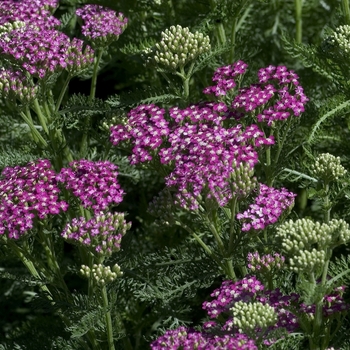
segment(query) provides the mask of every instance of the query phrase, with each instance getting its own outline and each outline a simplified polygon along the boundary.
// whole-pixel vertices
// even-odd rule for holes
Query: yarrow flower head
[[[188,27],[184,28],[179,25],[173,26],[161,33],[162,39],[160,43],[156,44],[156,50],[154,58],[157,63],[167,67],[169,70],[175,70],[179,67],[184,67],[188,62],[192,61],[201,54],[210,50],[210,41],[209,36],[205,36],[199,32],[191,33]]]
[[[269,336],[270,331],[280,328],[284,328],[288,332],[294,332],[298,327],[298,322],[294,314],[287,309],[298,300],[299,296],[295,293],[287,296],[283,295],[279,289],[271,290],[266,290],[263,284],[253,276],[248,276],[243,279],[235,282],[228,280],[223,282],[220,288],[215,290],[211,295],[215,300],[204,302],[202,308],[207,311],[210,318],[215,319],[215,321],[206,322],[203,327],[205,329],[211,329],[230,334],[241,331],[249,334],[249,338],[256,339],[263,335],[265,341],[272,341]],[[254,307],[269,315],[266,320],[260,313],[251,312]],[[232,314],[233,309],[235,310]]]
[[[52,15],[50,11],[58,6],[58,0],[20,0],[22,1],[14,0],[2,0],[0,3],[0,25],[11,23],[17,21],[34,24],[39,27],[47,29],[57,27],[60,25],[60,21]]]
[[[123,274],[118,264],[115,264],[111,270],[110,266],[105,266],[102,264],[94,264],[92,268],[91,268],[85,265],[82,265],[80,270],[80,274],[84,277],[88,278],[86,279],[92,278],[95,280],[98,285],[103,286],[114,281],[117,277],[121,277]]]
[[[338,27],[337,27],[332,36],[331,37],[332,42],[338,44],[341,49],[346,53],[350,53],[350,26],[348,25],[343,25]]]
[[[128,19],[124,17],[122,13],[116,14],[116,12],[112,10],[99,5],[88,4],[83,7],[76,10],[76,14],[83,19],[84,23],[82,27],[82,33],[91,43],[94,48],[103,47],[109,45],[112,41],[116,41],[126,28],[128,21]]]
[[[296,194],[293,193],[284,188],[280,189],[271,188],[263,184],[260,184],[259,194],[255,199],[253,204],[251,204],[247,210],[242,213],[237,214],[237,219],[243,221],[242,231],[258,230],[262,230],[269,225],[277,222],[282,213],[293,205]]]
[[[93,63],[94,55],[93,51],[89,46],[83,47],[83,41],[76,38],[71,39],[65,34],[55,29],[50,29],[42,28],[33,24],[26,23],[26,26],[22,26],[7,32],[3,32],[0,36],[0,53],[6,57],[13,60],[33,76],[39,78],[44,78],[48,75],[66,70],[73,75],[89,66]]]
[[[277,322],[278,316],[273,307],[267,304],[264,304],[260,302],[251,302],[237,301],[231,309],[233,316],[233,324],[238,328],[240,332],[248,334],[255,332],[257,328],[264,330],[271,326],[274,326]]]
[[[257,147],[274,145],[274,137],[264,137],[264,133],[255,125],[251,125],[244,129],[241,124],[230,128],[223,128],[222,123],[225,118],[226,109],[224,103],[203,103],[196,105],[192,105],[184,109],[174,107],[169,110],[170,117],[173,121],[172,125],[164,118],[165,110],[153,105],[140,106],[130,112],[128,121],[124,124],[116,125],[111,127],[111,142],[116,145],[123,141],[131,140],[134,146],[130,160],[132,164],[153,160],[153,152],[157,152],[161,163],[170,165],[175,168],[166,179],[166,186],[178,188],[176,200],[181,207],[195,210],[198,206],[198,198],[204,195],[205,199],[213,198],[219,205],[224,205],[235,195],[242,198],[254,187],[255,180],[249,178],[252,174],[251,170],[258,160]],[[236,179],[238,181],[232,190],[230,183]]]
[[[89,249],[95,254],[99,256],[111,256],[114,252],[118,252],[120,249],[121,239],[131,227],[131,223],[126,223],[123,213],[109,213],[105,214],[101,213],[89,220],[82,217],[80,219],[74,218],[71,223],[67,224],[61,235],[66,240],[74,244],[81,245]]]
[[[215,96],[224,96],[231,90],[236,87],[236,83],[234,79],[236,77],[240,78],[246,71],[248,65],[242,61],[238,61],[231,65],[220,67],[216,70],[213,76],[212,81],[216,82],[216,85],[207,87],[203,90],[203,94],[215,94]]]
[[[130,140],[134,146],[132,151],[133,153],[130,159],[130,164],[135,164],[152,160],[152,153],[162,145],[164,139],[169,133],[168,121],[164,118],[165,110],[152,104],[150,105],[141,105],[131,110],[128,115],[128,119],[125,125],[120,124],[111,127],[110,130],[111,134],[110,139],[113,145],[118,145],[121,141]]]
[[[270,273],[276,270],[281,269],[284,263],[285,259],[285,257],[280,255],[279,253],[274,253],[273,255],[269,254],[260,256],[259,252],[255,252],[253,253],[248,253],[247,259],[248,261],[248,267],[251,271],[256,273],[265,274]]]
[[[57,187],[56,174],[52,168],[49,160],[40,160],[32,162],[25,166],[7,167],[3,170],[0,180],[0,235],[12,239],[18,239],[32,229],[36,218],[43,220],[49,215],[55,215],[68,209],[68,204],[63,201],[59,201],[58,196],[60,189]]]
[[[28,78],[23,71],[17,70],[11,67],[8,68],[0,67],[0,94],[5,98],[10,98],[18,99],[22,101],[29,101],[35,99],[37,95],[38,91],[38,87],[34,84],[33,80]]]
[[[70,168],[63,168],[56,178],[58,182],[63,182],[66,188],[72,190],[73,194],[81,200],[84,207],[87,208],[91,207],[96,214],[107,209],[110,204],[118,204],[122,201],[124,193],[117,180],[118,173],[117,171],[118,167],[110,162],[108,161],[101,161],[79,160],[70,163]]]
[[[325,264],[325,260],[329,258],[326,254],[328,247],[332,249],[342,244],[347,243],[350,239],[350,231],[349,226],[343,219],[334,219],[327,223],[323,223],[315,222],[309,219],[300,219],[292,222],[292,220],[285,222],[277,228],[277,237],[282,240],[282,247],[290,259],[288,263],[291,269],[297,272],[308,271],[320,272],[321,267]]]
[[[253,84],[249,87],[244,87],[240,88],[231,105],[232,109],[231,113],[237,120],[248,114],[253,114],[256,118],[257,122],[265,122],[270,126],[276,121],[280,120],[282,121],[290,117],[291,115],[298,116],[304,111],[305,104],[308,100],[299,84],[298,77],[294,71],[290,71],[284,66],[268,66],[270,67],[260,69],[258,73],[259,83]],[[212,79],[216,84],[212,86],[207,87],[202,91],[206,94],[214,94],[216,97],[225,96],[236,87],[236,80],[242,80],[242,75],[246,72],[247,66],[243,61],[239,61],[231,65],[218,68],[215,73]],[[262,108],[268,104],[267,109]],[[255,112],[259,108],[258,113]]]
[[[318,156],[315,161],[311,166],[311,170],[314,176],[318,178],[328,184],[328,183],[332,181],[336,181],[340,178],[344,177],[348,171],[341,165],[340,157],[336,157],[328,153],[325,153]]]
[[[191,350],[195,349],[202,350],[214,350],[218,349],[223,350],[230,350],[234,349],[241,350],[259,350],[255,343],[244,334],[218,336],[207,332],[201,332],[183,327],[180,327],[176,329],[166,331],[164,335],[160,336],[158,339],[151,343],[151,350],[177,350],[181,349],[186,350]]]

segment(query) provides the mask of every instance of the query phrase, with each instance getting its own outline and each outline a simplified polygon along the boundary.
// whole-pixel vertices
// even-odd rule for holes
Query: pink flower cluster
[[[94,62],[94,52],[89,46],[83,47],[83,41],[76,38],[71,39],[65,34],[57,30],[38,27],[31,24],[3,33],[0,37],[0,54],[16,60],[21,67],[35,77],[44,78],[48,75],[65,69],[73,74],[87,67]]]
[[[265,122],[270,126],[274,121],[281,120],[285,120],[292,115],[299,116],[305,109],[305,104],[308,100],[303,91],[303,89],[299,84],[298,77],[294,71],[290,71],[284,66],[274,66],[270,65],[269,67],[260,69],[258,73],[259,83],[246,88],[240,89],[238,94],[232,103],[232,107],[236,112],[237,117],[244,115],[244,112],[251,112],[262,106],[267,105],[263,111],[258,113],[256,117],[258,122]],[[272,98],[276,95],[277,101],[273,102]]]
[[[222,103],[204,103],[183,109],[176,107],[170,109],[169,114],[174,121],[171,127],[164,117],[165,111],[154,105],[140,106],[130,111],[128,120],[125,125],[111,126],[111,142],[116,145],[123,141],[131,139],[134,146],[130,159],[132,164],[149,161],[153,158],[149,151],[157,151],[162,164],[169,164],[175,168],[166,179],[166,186],[171,187],[176,187],[178,191],[177,199],[181,207],[194,209],[198,208],[197,197],[201,195],[202,191],[206,191],[205,196],[215,199],[220,205],[224,205],[231,199],[232,195],[228,181],[235,167],[244,162],[253,167],[258,161],[257,147],[273,145],[274,141],[273,137],[265,137],[263,132],[255,125],[251,125],[244,129],[241,124],[231,128],[223,127],[222,122],[225,118],[226,106]]]
[[[60,25],[60,21],[58,19],[51,15],[50,9],[55,9],[58,5],[58,0],[20,0],[22,1],[14,0],[2,0],[0,3],[0,25],[2,25],[10,22],[19,21],[25,22],[29,24],[34,24],[39,27],[47,29],[56,27]]]
[[[330,317],[335,314],[336,314],[350,310],[350,304],[346,303],[343,298],[343,295],[346,288],[345,286],[341,286],[334,289],[333,293],[325,296],[323,300],[324,304],[323,305],[323,315],[325,318]],[[315,305],[308,305],[303,302],[300,306],[300,312],[313,316],[315,315],[316,307]]]
[[[233,89],[236,85],[234,78],[239,75],[243,75],[246,71],[248,65],[242,61],[238,61],[231,65],[221,67],[216,70],[213,76],[212,81],[216,82],[216,85],[207,87],[203,90],[203,94],[215,94],[215,96],[222,96],[226,95],[229,90]]]
[[[120,249],[121,239],[131,227],[131,223],[127,223],[124,219],[124,214],[120,213],[109,213],[105,214],[101,213],[89,220],[82,217],[80,219],[74,218],[71,223],[67,224],[61,235],[65,239],[70,242],[84,246],[90,249],[95,253],[105,256],[111,256],[114,252],[118,252]]]
[[[110,129],[111,134],[110,139],[113,145],[117,145],[122,141],[131,139],[134,146],[132,151],[133,153],[130,158],[130,163],[135,164],[152,160],[151,152],[159,148],[163,142],[163,138],[169,134],[169,130],[168,123],[164,117],[165,110],[152,104],[150,105],[141,105],[131,110],[128,115],[128,119],[126,125],[120,125],[112,126]]]
[[[36,96],[38,91],[38,87],[33,84],[26,76],[22,71],[17,71],[10,67],[8,68],[0,67],[0,92],[5,98],[10,97],[14,97],[26,101],[33,100]]]
[[[87,5],[77,10],[76,9],[76,14],[83,19],[84,23],[82,27],[82,32],[84,36],[88,39],[93,42],[93,45],[98,46],[103,46],[109,41],[117,40],[120,35],[122,34],[126,27],[128,22],[128,19],[124,17],[122,13],[119,13],[117,16],[115,11],[112,10],[99,5]]]
[[[259,252],[255,252],[253,253],[248,253],[247,259],[248,261],[248,268],[255,272],[265,273],[267,272],[271,272],[275,269],[280,269],[284,263],[285,259],[286,258],[278,253],[274,253],[273,255],[269,254],[260,256]]]
[[[191,350],[195,349],[202,350],[258,350],[258,349],[253,340],[249,339],[245,334],[238,334],[233,336],[229,335],[214,335],[210,333],[197,331],[183,327],[172,330],[168,330],[165,334],[161,336],[151,344],[151,350],[176,350],[180,349],[185,350]]]
[[[53,215],[57,214],[61,211],[67,211],[68,205],[66,202],[58,200],[58,195],[60,191],[57,185],[55,172],[51,167],[50,161],[46,160],[39,160],[36,162],[32,162],[25,166],[6,167],[1,174],[0,183],[0,196],[1,200],[0,207],[0,235],[5,235],[11,239],[18,239],[28,231],[33,228],[33,222],[35,218],[44,219],[50,214]]]
[[[287,309],[298,300],[299,296],[294,293],[288,296],[283,296],[279,289],[271,290],[273,291],[266,290],[263,284],[253,276],[249,276],[236,282],[229,280],[223,282],[220,288],[216,290],[210,295],[216,299],[209,302],[207,301],[203,303],[203,309],[207,311],[210,317],[218,320],[224,318],[225,322],[222,327],[215,321],[210,321],[204,324],[204,328],[209,330],[219,327],[220,331],[233,332],[238,331],[233,325],[233,317],[230,310],[236,302],[243,301],[245,302],[258,301],[265,305],[266,304],[274,308],[278,316],[277,322],[275,326],[269,328],[269,331],[279,328],[284,328],[289,332],[295,331],[299,326],[296,317]]]
[[[169,147],[160,149],[159,154],[161,163],[174,165],[174,169],[166,178],[166,186],[177,188],[178,192],[177,198],[181,207],[188,208],[194,210],[198,208],[197,198],[202,194],[209,198],[214,198],[221,207],[226,204],[232,197],[229,181],[230,175],[241,162],[247,163],[252,167],[257,163],[258,159],[256,148],[265,145],[270,145],[274,143],[273,138],[263,138],[263,132],[255,125],[251,125],[244,129],[241,124],[227,129],[221,126],[203,122],[194,124],[186,123],[173,130],[168,137]]]
[[[276,222],[284,211],[294,204],[294,199],[297,195],[284,188],[280,189],[271,188],[263,184],[260,184],[259,194],[255,199],[253,204],[250,204],[248,209],[242,213],[237,213],[237,220],[243,220],[242,231],[259,230],[263,230],[267,226]]]
[[[111,203],[120,203],[123,198],[124,192],[121,188],[117,180],[118,173],[117,171],[118,167],[110,162],[108,161],[101,161],[79,160],[70,163],[70,168],[63,168],[56,178],[60,182],[64,182],[66,189],[71,189],[74,195],[82,201],[82,205],[86,208],[91,207],[96,214],[106,209]]]

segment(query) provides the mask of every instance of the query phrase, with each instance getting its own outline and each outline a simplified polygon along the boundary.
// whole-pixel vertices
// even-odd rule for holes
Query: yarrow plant
[[[102,6],[102,1],[6,0],[0,2],[0,265],[1,349],[41,348],[110,350],[171,349],[307,349],[316,350],[349,348],[349,258],[347,254],[350,239],[348,114],[350,109],[348,43],[350,19],[349,1],[327,3],[281,2],[277,5],[264,1],[209,1],[205,6],[199,1],[125,1]]]
[[[82,18],[84,24],[82,27],[82,34],[91,42],[93,47],[103,47],[109,45],[113,41],[117,40],[127,26],[128,20],[122,13],[116,14],[114,11],[98,5],[86,5],[83,7],[76,10],[76,15]]]

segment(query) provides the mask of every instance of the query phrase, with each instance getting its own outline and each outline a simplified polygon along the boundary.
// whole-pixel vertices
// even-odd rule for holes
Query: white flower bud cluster
[[[334,33],[333,32],[332,41],[333,43],[337,43],[341,49],[348,53],[350,52],[350,26],[348,25],[344,25],[337,27]]]
[[[123,274],[118,264],[115,264],[111,270],[110,266],[105,266],[101,264],[94,264],[92,269],[85,265],[82,265],[80,271],[81,275],[85,277],[86,278],[93,278],[98,284],[102,286],[108,283],[109,283],[113,282],[116,278],[122,276]]]
[[[27,25],[25,22],[21,21],[16,21],[12,22],[7,22],[2,25],[0,25],[0,36],[1,34],[1,33],[10,32],[13,30],[21,28],[26,26]]]
[[[340,161],[340,157],[336,157],[328,153],[325,153],[320,155],[316,158],[315,163],[311,166],[311,170],[314,175],[320,179],[324,180],[326,182],[335,181],[342,177],[344,177],[347,172],[347,170],[341,165]]]
[[[241,162],[240,164],[231,175],[230,179],[232,190],[234,196],[240,199],[246,198],[256,187],[257,189],[258,182],[255,176],[253,178],[254,170],[248,163]]]
[[[350,234],[349,225],[343,220],[332,219],[328,224],[324,223],[314,222],[309,219],[301,219],[294,222],[291,220],[284,223],[277,228],[277,237],[282,238],[282,247],[289,257],[290,268],[296,272],[317,270],[318,268],[322,267],[325,262],[327,249],[335,247],[350,241]]]
[[[199,32],[191,33],[188,27],[184,28],[179,25],[173,26],[161,33],[162,38],[161,42],[156,44],[156,50],[154,58],[157,63],[163,65],[172,70],[174,70],[178,67],[184,67],[188,62],[193,60],[201,54],[210,50],[211,49],[209,36],[205,36]]]
[[[234,325],[238,327],[240,331],[244,333],[248,333],[258,328],[266,328],[275,325],[277,321],[277,316],[278,316],[273,307],[269,305],[265,305],[260,302],[255,302],[247,303],[243,301],[239,301],[234,304],[234,306],[230,309],[233,313],[233,321]]]

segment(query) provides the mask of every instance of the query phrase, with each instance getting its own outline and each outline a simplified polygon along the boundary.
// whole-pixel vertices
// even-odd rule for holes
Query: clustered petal
[[[89,46],[83,47],[83,41],[76,38],[71,39],[65,34],[55,29],[48,29],[38,26],[30,23],[15,29],[5,32],[0,35],[0,53],[3,55],[15,60],[22,68],[33,76],[44,79],[47,75],[62,71],[64,69],[68,70],[72,74],[73,74],[87,67],[93,63],[94,55],[93,51]]]
[[[83,7],[76,10],[76,14],[83,19],[84,23],[82,27],[82,32],[85,37],[92,42],[92,45],[96,47],[107,45],[110,41],[116,41],[125,29],[129,20],[122,15],[122,12],[117,15],[115,11],[99,5],[88,4]]]
[[[112,213],[108,212],[107,214],[100,213],[88,221],[83,216],[80,219],[74,218],[71,223],[67,224],[61,235],[65,239],[70,242],[75,244],[79,244],[88,248],[99,255],[105,256],[109,256],[120,250],[121,239],[131,227],[131,223],[126,223],[123,213]]]
[[[23,101],[29,101],[33,99],[37,96],[38,91],[38,87],[34,84],[32,80],[27,77],[23,72],[18,70],[14,70],[13,67],[5,68],[0,66],[0,94],[5,98],[12,97],[17,98]]]
[[[117,173],[118,166],[108,161],[92,161],[82,159],[84,160],[74,161],[70,163],[70,168],[63,168],[57,176],[57,181],[63,182],[66,188],[72,190],[73,194],[81,200],[84,207],[87,208],[91,207],[95,213],[98,213],[105,210],[110,204],[114,203],[118,204],[122,201],[124,193],[117,180],[118,172]]]
[[[294,199],[297,195],[284,188],[280,189],[271,188],[263,184],[260,184],[260,188],[258,196],[255,199],[253,204],[250,204],[248,209],[242,213],[237,213],[237,220],[243,220],[242,231],[258,230],[262,230],[268,225],[276,223],[283,212],[294,204]]]
[[[47,29],[56,27],[60,25],[60,21],[56,18],[52,16],[50,10],[56,8],[58,5],[58,0],[20,0],[22,1],[14,0],[2,0],[0,3],[0,26],[7,23],[16,21],[20,21],[28,23],[34,24],[39,27]]]
[[[58,200],[59,188],[57,187],[56,174],[52,168],[49,160],[40,160],[32,162],[25,166],[6,167],[1,174],[0,185],[0,234],[11,239],[18,239],[33,228],[35,218],[44,219],[50,214],[54,215],[67,210],[69,205],[66,202]]]
[[[169,330],[163,335],[153,342],[151,344],[151,350],[176,350],[180,349],[187,350],[191,350],[195,349],[202,350],[214,350],[218,349],[223,350],[256,350],[258,349],[253,340],[249,339],[245,334],[237,334],[233,336],[229,335],[214,335],[210,333],[202,332],[197,331],[183,327],[178,328],[173,330]]]
[[[110,127],[111,135],[110,139],[113,145],[117,145],[122,141],[131,139],[133,144],[132,156],[130,158],[130,163],[135,164],[152,160],[151,152],[158,149],[161,145],[164,137],[166,137],[169,133],[168,121],[164,118],[165,110],[158,107],[152,104],[148,105],[141,105],[131,110],[128,115],[129,117],[126,125],[118,125]]]
[[[294,71],[288,69],[284,66],[274,66],[270,65],[269,67],[260,69],[258,73],[259,80],[259,84],[255,84],[247,88],[240,89],[238,94],[232,103],[232,106],[236,111],[238,117],[242,115],[242,111],[247,113],[253,111],[259,107],[265,105],[270,102],[275,95],[277,99],[271,107],[271,105],[256,116],[258,122],[266,122],[270,127],[274,121],[281,120],[285,120],[292,115],[299,116],[304,110],[305,103],[309,100],[304,93],[303,89],[299,84],[298,77]]]
[[[236,76],[243,75],[246,71],[248,65],[242,61],[238,61],[231,65],[220,67],[216,70],[213,76],[212,81],[216,82],[216,85],[207,87],[203,90],[203,94],[215,94],[215,96],[222,96],[226,95],[228,91],[232,90],[237,85],[234,79]]]

